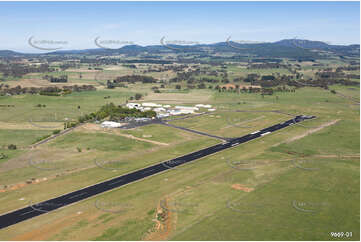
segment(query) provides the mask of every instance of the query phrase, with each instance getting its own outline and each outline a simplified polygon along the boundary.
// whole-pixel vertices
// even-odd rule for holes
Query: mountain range
[[[64,50],[50,51],[46,53],[38,54],[21,53],[9,50],[0,50],[0,57],[14,57],[60,55],[115,55],[124,54],[128,56],[135,56],[143,54],[158,54],[175,52],[205,54],[213,54],[221,52],[230,53],[235,53],[252,55],[275,58],[280,57],[291,57],[295,58],[300,57],[316,58],[322,56],[320,52],[329,53],[341,56],[349,56],[356,57],[360,55],[360,44],[346,45],[333,45],[318,41],[295,39],[285,39],[279,41],[267,43],[241,43],[230,41],[211,44],[179,45],[150,45],[146,46],[134,45],[127,45],[117,49],[109,49],[101,48],[77,50]]]

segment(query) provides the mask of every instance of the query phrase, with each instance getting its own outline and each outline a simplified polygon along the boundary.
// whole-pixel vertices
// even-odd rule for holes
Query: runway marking
[[[272,132],[267,132],[260,135],[263,136],[264,136]]]
[[[251,133],[251,134],[255,134],[261,132],[259,130],[257,131]]]
[[[143,172],[141,173],[144,174],[154,171],[154,169],[149,169],[151,170],[147,170]]]
[[[67,199],[70,199],[81,196],[85,194],[87,194],[87,192],[84,192],[73,196]]]
[[[29,213],[31,213],[37,210],[33,210],[28,212],[27,212],[20,215],[21,216],[25,215]]]
[[[124,179],[123,179],[116,181],[112,183],[108,184],[108,186],[119,183],[124,181]]]

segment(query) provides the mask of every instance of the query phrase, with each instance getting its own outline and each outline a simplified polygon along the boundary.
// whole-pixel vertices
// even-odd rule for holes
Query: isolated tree
[[[138,100],[140,100],[142,98],[142,94],[138,93],[135,94],[135,99]]]
[[[235,87],[237,91],[238,95],[240,91],[240,86],[237,84],[236,83]]]

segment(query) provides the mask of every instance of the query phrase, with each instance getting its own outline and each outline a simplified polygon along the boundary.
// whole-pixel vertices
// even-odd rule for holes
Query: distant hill
[[[296,39],[286,39],[270,43],[257,43],[251,44],[232,42],[222,42],[211,44],[200,44],[187,46],[175,45],[151,45],[147,46],[131,45],[124,46],[118,49],[105,49],[99,48],[95,49],[73,50],[60,50],[43,54],[30,54],[34,55],[116,55],[122,54],[130,56],[136,56],[142,54],[158,54],[174,52],[197,53],[197,54],[210,55],[216,53],[226,52],[231,53],[238,53],[241,55],[251,55],[272,58],[316,58],[321,57],[318,52],[323,51],[332,52],[337,55],[344,56],[359,56],[360,45],[330,45],[324,42]],[[27,55],[29,54],[20,53],[9,50],[0,50],[0,56],[4,57],[9,56],[18,56]]]
[[[22,56],[25,54],[9,50],[0,50],[0,56],[4,57],[9,56]]]
[[[314,41],[298,39],[285,39],[280,41],[274,42],[274,44],[291,47],[297,47],[311,49],[326,49],[330,47],[327,43],[319,41]]]

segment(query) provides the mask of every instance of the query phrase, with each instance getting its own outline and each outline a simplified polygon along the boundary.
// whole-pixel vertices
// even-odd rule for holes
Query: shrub
[[[135,99],[138,100],[140,100],[142,98],[142,94],[138,93],[135,94]]]
[[[16,150],[17,148],[17,146],[13,144],[9,144],[11,145],[8,145],[8,149],[11,150]]]
[[[0,154],[0,159],[5,159],[9,157],[3,153]]]

